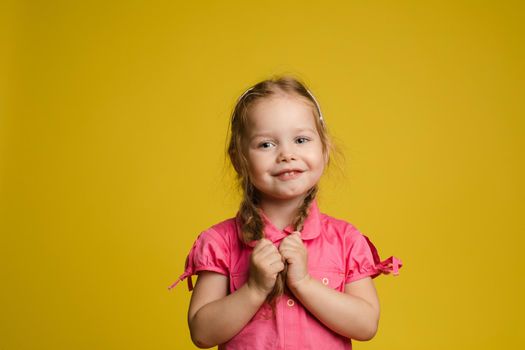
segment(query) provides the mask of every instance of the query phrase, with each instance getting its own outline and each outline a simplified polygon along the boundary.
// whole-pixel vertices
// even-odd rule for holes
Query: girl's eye
[[[296,139],[296,143],[303,144],[301,143],[305,143],[309,141],[309,139],[305,137],[300,137]]]
[[[270,148],[274,145],[270,142],[263,142],[259,144],[259,148]]]

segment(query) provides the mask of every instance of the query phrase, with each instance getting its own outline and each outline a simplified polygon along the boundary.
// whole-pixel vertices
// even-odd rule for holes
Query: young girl
[[[377,331],[379,316],[379,302],[372,279],[382,273],[397,273],[402,263],[393,256],[381,262],[374,245],[351,224],[319,212],[316,200],[319,180],[329,162],[331,143],[319,105],[305,85],[294,77],[284,76],[263,81],[248,89],[238,100],[231,117],[231,134],[228,153],[242,189],[243,198],[237,216],[221,222],[200,233],[187,258],[185,271],[169,289],[187,277],[189,289],[193,291],[188,313],[188,321],[192,340],[200,349],[219,345],[219,349],[351,349],[351,339],[370,340]],[[190,277],[199,274],[194,289]]]

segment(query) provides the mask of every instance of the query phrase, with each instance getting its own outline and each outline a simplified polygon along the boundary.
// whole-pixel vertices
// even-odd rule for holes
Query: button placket
[[[291,294],[284,294],[285,298],[279,303],[283,309],[283,332],[282,330],[283,338],[283,345],[282,349],[295,349],[297,345],[296,342],[299,336],[300,336],[300,332],[297,326],[299,319],[299,315],[301,308],[300,304],[295,299]]]

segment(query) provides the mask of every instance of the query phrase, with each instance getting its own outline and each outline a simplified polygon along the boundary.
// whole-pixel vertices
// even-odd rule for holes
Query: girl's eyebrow
[[[271,137],[273,136],[271,132],[264,131],[253,135],[249,138],[252,139],[254,139],[260,137]],[[295,128],[293,131],[297,133],[304,132],[309,132],[316,133],[316,130],[312,129],[314,128],[307,127],[305,128]]]
[[[294,130],[297,132],[301,132],[308,131],[314,133],[316,133],[316,130],[312,128],[308,127],[304,128],[298,128]]]
[[[259,137],[270,137],[271,135],[271,133],[267,132],[263,132],[255,134],[250,137],[252,139]]]

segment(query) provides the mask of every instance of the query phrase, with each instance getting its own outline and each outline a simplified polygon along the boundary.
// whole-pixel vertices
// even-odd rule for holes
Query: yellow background
[[[0,210],[1,240],[0,349],[193,349],[186,323],[186,310],[190,295],[184,282],[170,292],[166,289],[182,272],[186,254],[199,231],[235,214],[238,200],[224,156],[228,118],[236,98],[250,85],[273,74],[292,73],[306,80],[319,101],[330,129],[347,159],[331,169],[323,181],[319,204],[323,212],[351,221],[376,244],[383,259],[393,254],[405,262],[400,277],[382,276],[375,280],[383,307],[379,331],[373,341],[353,344],[356,349],[519,349],[525,341],[523,264],[524,206],[524,6],[522,1],[181,1],[63,1],[4,1],[1,6]]]

